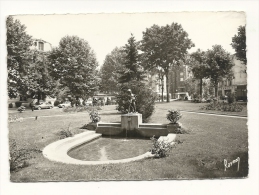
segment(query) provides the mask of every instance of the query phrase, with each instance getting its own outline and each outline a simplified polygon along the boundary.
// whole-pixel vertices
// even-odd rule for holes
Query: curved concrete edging
[[[60,140],[50,144],[43,149],[43,155],[50,160],[54,161],[68,164],[85,165],[93,165],[110,164],[114,164],[131,162],[153,157],[154,155],[149,152],[146,153],[132,158],[122,159],[118,160],[96,161],[86,161],[75,159],[71,157],[67,154],[70,150],[78,146],[91,141],[100,137],[101,137],[101,134],[98,134],[93,131],[90,131],[76,135],[75,136]],[[158,139],[163,139],[163,140],[172,142],[174,144],[173,140],[175,139],[176,135],[174,134],[168,134],[168,136],[162,136]]]

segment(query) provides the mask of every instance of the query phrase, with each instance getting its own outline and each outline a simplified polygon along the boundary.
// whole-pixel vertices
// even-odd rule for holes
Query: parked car
[[[67,101],[58,105],[59,108],[64,108],[70,106],[71,106],[71,102],[69,101]]]
[[[89,98],[86,102],[87,107],[88,106],[92,105],[93,101],[92,103],[92,98]]]
[[[49,109],[53,108],[53,105],[51,103],[45,102],[40,102],[39,105],[34,105],[34,109],[40,110],[43,109]]]

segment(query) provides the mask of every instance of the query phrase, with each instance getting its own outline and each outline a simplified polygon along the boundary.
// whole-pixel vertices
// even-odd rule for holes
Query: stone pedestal
[[[130,114],[125,114],[121,116],[121,128],[124,130],[130,131],[135,130],[139,128],[139,124],[142,124],[142,114],[136,113],[128,113]]]

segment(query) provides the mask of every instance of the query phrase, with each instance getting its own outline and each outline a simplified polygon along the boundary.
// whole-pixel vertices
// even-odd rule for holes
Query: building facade
[[[48,52],[46,51],[51,51],[52,49],[52,45],[46,41],[45,41],[41,39],[33,39],[33,46],[32,44],[31,49],[35,49],[41,51]]]
[[[169,75],[169,83],[170,85],[169,90],[172,95],[172,98],[175,99],[184,99],[185,97],[189,98],[189,95],[186,89],[184,82],[187,79],[191,77],[191,73],[189,70],[189,66],[187,65],[182,65],[178,67],[173,67]]]
[[[246,65],[245,65],[233,55],[232,57],[234,65],[232,69],[232,70],[234,74],[234,78],[230,80],[228,79],[223,79],[223,81],[218,84],[218,95],[221,96],[226,96],[231,93],[235,93],[237,100],[241,100],[246,101],[247,99],[247,80]]]

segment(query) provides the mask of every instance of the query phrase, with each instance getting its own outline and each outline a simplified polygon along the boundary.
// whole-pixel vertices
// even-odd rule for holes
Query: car
[[[86,102],[87,107],[88,106],[92,105],[93,101],[92,102],[92,98],[89,98]]]
[[[34,109],[38,110],[45,109],[49,109],[53,108],[53,105],[51,103],[45,102],[40,102],[39,105],[34,105]]]
[[[58,105],[59,108],[63,108],[71,106],[71,102],[67,101]]]

